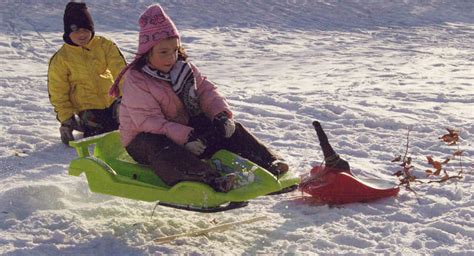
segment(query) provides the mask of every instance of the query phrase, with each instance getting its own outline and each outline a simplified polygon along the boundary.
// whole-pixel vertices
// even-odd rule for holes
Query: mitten
[[[204,140],[199,138],[196,136],[195,136],[193,131],[192,130],[188,136],[188,141],[184,146],[186,149],[192,153],[197,156],[201,155],[205,150],[207,146],[205,144]]]
[[[235,130],[235,122],[230,118],[226,112],[222,112],[218,114],[217,114],[213,120],[213,124],[215,128],[217,133],[219,136],[223,136],[225,138],[229,138],[234,134]]]
[[[61,125],[59,129],[60,131],[61,141],[68,146],[70,141],[74,141],[73,131],[75,126],[77,126],[77,122],[75,120],[74,116],[69,119],[61,123]]]

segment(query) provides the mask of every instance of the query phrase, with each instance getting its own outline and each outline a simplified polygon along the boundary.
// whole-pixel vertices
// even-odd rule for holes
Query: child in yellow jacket
[[[120,100],[108,95],[109,90],[113,83],[115,78],[125,66],[126,62],[118,47],[111,41],[101,36],[95,36],[93,21],[85,3],[69,2],[66,7],[64,15],[64,33],[63,38],[65,43],[51,58],[48,71],[48,89],[50,101],[57,115],[57,119],[61,123],[60,132],[62,142],[68,145],[69,141],[74,141],[73,130],[84,131],[84,138],[118,129],[118,116],[116,112]]]

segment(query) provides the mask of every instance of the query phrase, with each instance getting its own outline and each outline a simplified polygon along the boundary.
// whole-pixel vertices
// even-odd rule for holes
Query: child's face
[[[72,42],[79,46],[84,46],[90,41],[92,36],[92,32],[89,30],[84,28],[80,28],[70,33],[69,36]]]
[[[159,41],[159,43],[154,46],[149,54],[148,59],[149,63],[151,67],[158,70],[163,73],[168,73],[176,62],[178,57],[179,42],[178,38],[170,38]]]

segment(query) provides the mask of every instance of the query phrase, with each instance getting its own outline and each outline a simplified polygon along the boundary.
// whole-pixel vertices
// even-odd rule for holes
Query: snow
[[[415,174],[421,177],[427,167],[425,155],[443,159],[455,150],[438,141],[446,127],[461,128],[464,178],[458,181],[414,185],[417,194],[402,189],[397,197],[333,207],[308,203],[300,192],[257,198],[244,208],[226,212],[206,214],[157,207],[153,215],[154,204],[90,193],[85,177],[67,176],[68,163],[75,158],[75,151],[61,144],[54,112],[49,103],[46,76],[49,59],[62,44],[62,16],[66,0],[0,0],[0,255],[76,255],[222,254],[407,255],[474,255],[473,145],[474,127],[474,56],[474,2],[466,0],[442,1],[371,1],[290,0],[284,1],[256,0],[165,0],[160,2],[181,31],[185,47],[194,62],[226,95],[235,112],[236,119],[247,126],[268,145],[285,155],[295,173],[301,175],[309,172],[312,166],[321,162],[322,156],[311,122],[320,120],[335,149],[349,162],[357,176],[397,182],[393,174],[399,167],[389,161],[405,151],[407,129],[411,129],[409,154],[414,157]],[[96,24],[96,33],[107,36],[117,42],[128,60],[132,60],[137,41],[137,17],[152,0],[99,0],[88,3]],[[267,220],[197,237],[186,237],[164,244],[153,243],[153,239],[263,215],[269,216]],[[452,162],[451,168],[459,168],[459,164]]]

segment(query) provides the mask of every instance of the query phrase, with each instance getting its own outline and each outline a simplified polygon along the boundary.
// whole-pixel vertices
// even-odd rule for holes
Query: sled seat
[[[71,141],[70,145],[76,149],[77,153],[80,158],[91,159],[102,164],[109,165],[106,169],[109,174],[116,176],[118,175],[122,178],[126,178],[144,183],[162,187],[168,187],[152,170],[149,166],[140,164],[133,160],[122,145],[120,139],[120,135],[118,131],[115,131],[103,134],[76,141]],[[72,169],[69,174],[77,176],[82,172],[79,168]],[[79,173],[71,173],[75,171],[79,171]]]

